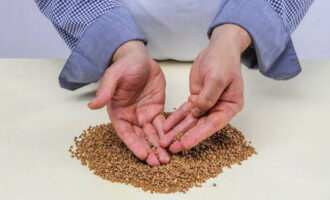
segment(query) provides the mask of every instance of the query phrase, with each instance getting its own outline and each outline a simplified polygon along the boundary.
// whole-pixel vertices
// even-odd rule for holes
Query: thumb
[[[217,78],[206,79],[203,87],[196,100],[194,104],[194,108],[191,110],[192,114],[194,117],[198,117],[202,115],[214,106],[217,102],[221,95],[225,89],[226,85],[220,78],[216,77]]]
[[[89,108],[92,109],[99,109],[103,107],[109,103],[116,89],[118,83],[119,77],[118,75],[117,75],[109,68],[104,75],[100,85],[97,91],[96,96],[88,105]]]

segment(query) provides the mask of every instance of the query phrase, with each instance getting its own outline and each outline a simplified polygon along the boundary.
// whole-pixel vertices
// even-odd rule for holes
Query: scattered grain
[[[234,164],[239,164],[250,156],[256,153],[255,149],[245,139],[241,132],[240,132],[229,124],[215,134],[192,149],[175,154],[170,154],[171,161],[168,164],[157,167],[149,167],[146,163],[139,160],[129,151],[117,136],[113,125],[110,123],[91,127],[84,131],[78,138],[74,137],[75,147],[75,151],[70,147],[71,155],[81,161],[81,164],[87,166],[94,174],[112,182],[118,182],[132,185],[141,188],[146,191],[161,193],[186,192],[192,187],[201,187],[204,182],[210,178],[214,178],[223,172],[223,167],[229,167]],[[170,114],[165,113],[166,117]],[[214,182],[213,186],[217,186]]]

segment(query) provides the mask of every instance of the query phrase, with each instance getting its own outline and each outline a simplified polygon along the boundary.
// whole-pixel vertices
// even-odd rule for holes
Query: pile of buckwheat
[[[207,180],[215,177],[222,173],[224,167],[229,167],[234,164],[239,164],[250,156],[256,153],[254,147],[250,146],[250,142],[247,142],[241,132],[230,125],[226,126],[211,137],[201,143],[196,147],[190,150],[175,154],[170,154],[170,163],[156,167],[149,167],[146,163],[139,160],[127,149],[123,143],[117,136],[113,125],[110,123],[91,127],[84,131],[79,137],[75,137],[75,149],[72,145],[69,150],[72,156],[81,161],[81,164],[86,166],[97,175],[112,182],[117,182],[129,184],[153,192],[162,193],[185,192],[194,186],[199,187]]]

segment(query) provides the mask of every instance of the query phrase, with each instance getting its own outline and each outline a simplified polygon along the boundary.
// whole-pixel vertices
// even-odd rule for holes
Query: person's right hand
[[[87,105],[92,109],[99,109],[106,105],[110,119],[114,126],[119,137],[126,145],[139,159],[144,160],[151,166],[157,166],[169,162],[169,157],[165,149],[160,146],[158,139],[164,135],[163,128],[163,123],[165,119],[163,114],[164,110],[165,94],[165,78],[158,64],[148,56],[145,46],[141,41],[130,41],[121,46],[115,53],[113,59],[114,63],[106,71],[99,87],[95,98]]]

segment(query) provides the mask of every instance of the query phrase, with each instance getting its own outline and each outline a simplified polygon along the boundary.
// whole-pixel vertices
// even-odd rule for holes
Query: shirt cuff
[[[245,29],[249,33],[253,40],[253,44],[242,54],[242,62],[250,68],[258,69],[265,76],[278,80],[284,80],[292,78],[301,72],[301,67],[298,60],[290,35],[286,29],[281,18],[269,5],[266,0],[223,0],[218,13],[211,26],[208,31],[208,36],[210,37],[214,28],[222,24],[235,24],[240,26]]]
[[[116,49],[124,43],[131,40],[140,40],[146,43],[147,41],[141,30],[136,24],[128,9],[121,7],[116,7],[111,10],[94,21],[86,30],[78,42],[76,46],[72,51],[70,56],[67,61],[60,74],[59,79],[60,86],[69,90],[74,90],[91,83],[97,82],[103,75],[106,69],[111,63],[112,56]]]

